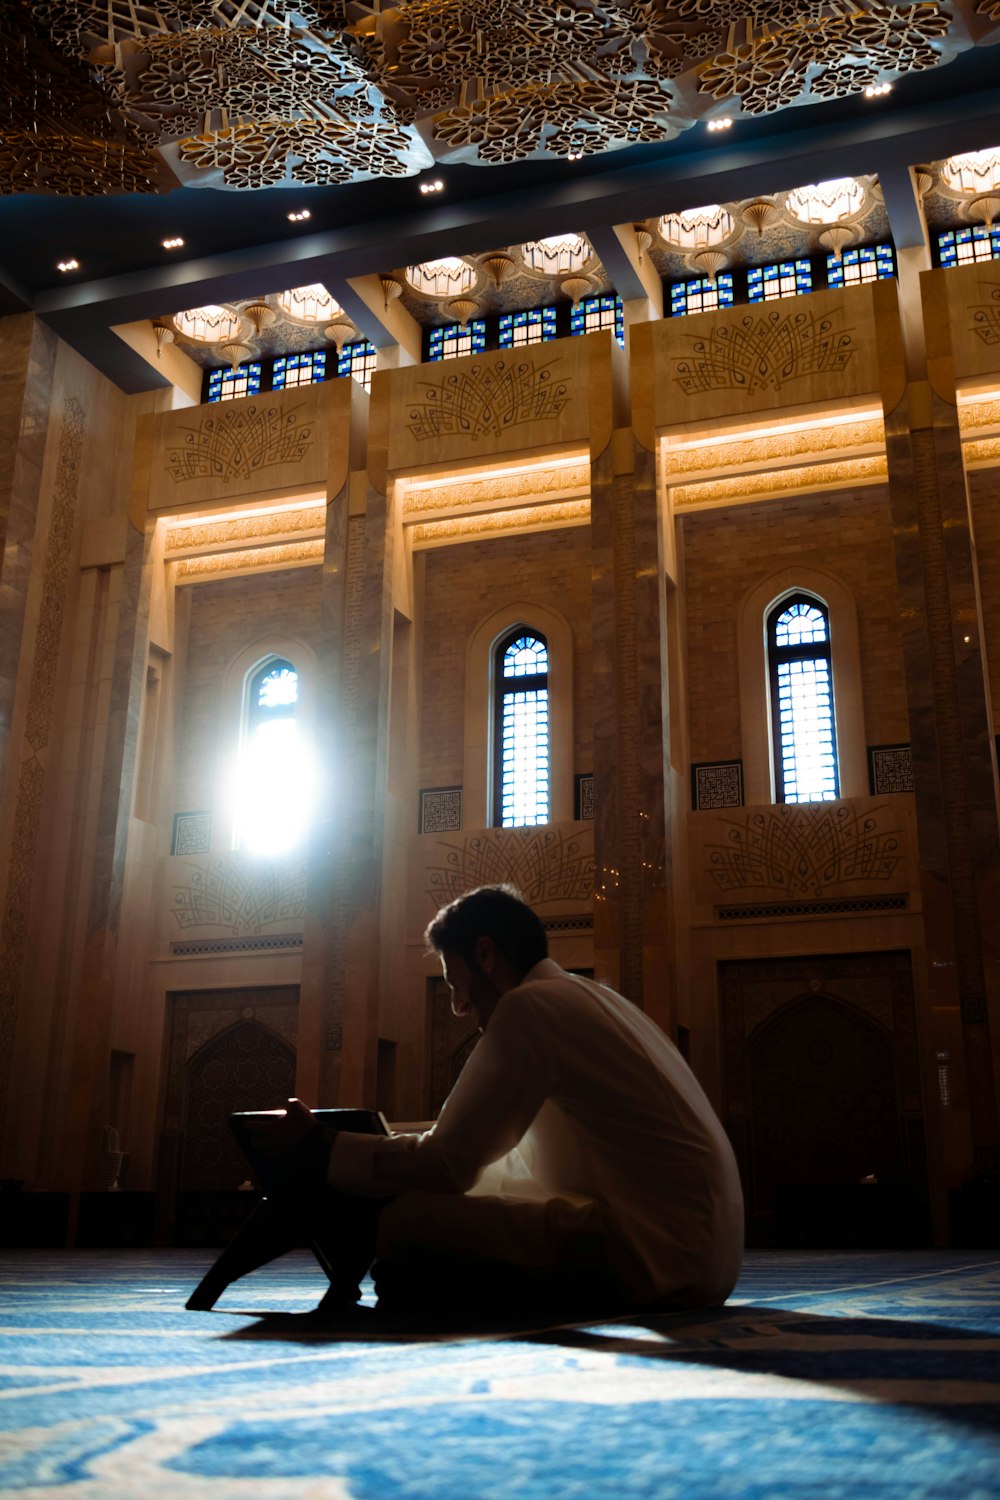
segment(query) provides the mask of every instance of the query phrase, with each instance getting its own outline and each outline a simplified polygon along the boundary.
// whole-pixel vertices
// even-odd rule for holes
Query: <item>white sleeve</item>
[[[386,1196],[408,1189],[462,1193],[474,1185],[484,1168],[517,1146],[552,1089],[551,1068],[528,1002],[523,1004],[521,992],[504,996],[441,1110],[439,1120],[425,1134],[382,1137],[340,1132],[331,1151],[328,1180],[332,1186],[365,1195]]]

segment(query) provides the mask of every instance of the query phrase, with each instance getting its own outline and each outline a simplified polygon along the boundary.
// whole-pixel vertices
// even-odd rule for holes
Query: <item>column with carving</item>
[[[317,729],[323,780],[322,812],[314,828],[310,849],[308,908],[303,959],[297,1089],[309,1105],[374,1105],[379,977],[379,926],[383,809],[392,617],[391,586],[393,526],[387,489],[358,470],[329,492],[324,562],[323,625]],[[385,423],[377,397],[372,403],[369,431],[373,447]],[[352,423],[363,421],[364,396],[355,387]]]
[[[594,947],[597,977],[618,987],[669,1030],[673,1023],[673,960],[670,851],[665,812],[664,754],[667,704],[663,643],[664,623],[654,456],[636,443],[630,430],[618,429],[610,446],[592,461],[591,511],[593,572],[595,879]]]
[[[931,1007],[937,1040],[960,1034],[965,1063],[968,1133],[965,1143],[945,1140],[946,1178],[997,1176],[1000,1166],[996,1079],[991,1047],[989,1004],[1000,977],[996,913],[1000,905],[1000,841],[969,497],[961,450],[946,299],[935,296],[934,278],[942,272],[923,277],[923,314],[927,353],[927,379],[906,377],[894,299],[885,295],[876,302],[889,478],[908,701]]]

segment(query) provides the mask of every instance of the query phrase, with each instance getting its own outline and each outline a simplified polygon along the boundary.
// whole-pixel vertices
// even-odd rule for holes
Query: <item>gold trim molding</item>
[[[177,564],[176,582],[200,581],[240,572],[270,571],[295,567],[322,564],[326,542],[320,538],[312,540],[279,546],[237,550],[181,559]]]
[[[856,459],[785,468],[766,473],[743,475],[672,487],[670,492],[674,507],[678,510],[710,505],[732,504],[779,497],[790,494],[857,485],[873,485],[887,480],[887,465],[884,453]]]
[[[414,525],[411,533],[414,549],[494,535],[550,529],[559,529],[590,523],[590,502],[588,498],[547,505],[521,507],[516,509],[484,512]]]

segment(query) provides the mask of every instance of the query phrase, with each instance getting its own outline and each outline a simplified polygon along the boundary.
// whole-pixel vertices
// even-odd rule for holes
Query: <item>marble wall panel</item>
[[[992,375],[1000,376],[1000,262],[989,261],[946,269],[937,269],[923,273],[921,283],[925,301],[947,309],[954,374],[959,381],[978,379]],[[932,358],[936,351],[929,349]]]
[[[651,389],[653,399],[642,406],[657,430],[682,422],[703,422],[720,417],[731,425],[744,414],[841,401],[879,391],[879,380],[872,308],[873,298],[885,295],[885,284],[880,283],[751,306],[742,306],[665,320],[649,326],[650,331],[637,345],[639,369],[633,368],[633,380]],[[640,370],[649,357],[653,369]]]
[[[288,495],[326,488],[329,477],[328,446],[342,452],[344,473],[348,464],[346,427],[350,409],[349,380],[333,382],[169,412],[144,419],[143,428],[149,456],[147,505],[150,512],[173,511],[191,506],[211,506],[256,495]]]
[[[523,452],[581,448],[594,450],[595,425],[609,437],[611,424],[610,385],[599,407],[591,399],[595,365],[603,367],[610,383],[612,335],[597,334],[406,368],[391,373],[388,468],[398,474],[439,466],[493,462]]]

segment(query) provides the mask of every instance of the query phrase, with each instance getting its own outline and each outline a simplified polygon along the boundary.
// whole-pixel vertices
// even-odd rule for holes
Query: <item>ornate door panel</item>
[[[893,1232],[890,1224],[876,1230],[872,1213],[917,1212],[925,1194],[926,1177],[910,961],[906,952],[727,962],[720,965],[725,1089],[725,1121],[741,1164],[751,1242],[841,1243],[864,1243]]]

